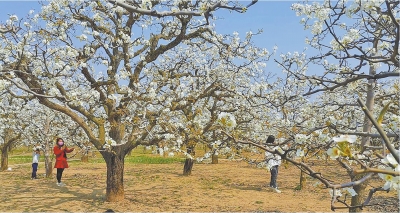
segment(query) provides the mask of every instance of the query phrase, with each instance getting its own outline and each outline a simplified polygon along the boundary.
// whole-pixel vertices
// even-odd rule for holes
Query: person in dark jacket
[[[275,192],[280,193],[282,192],[279,190],[277,185],[278,169],[281,164],[281,159],[280,155],[269,153],[271,152],[266,151],[265,154],[265,159],[267,166],[270,170],[271,175],[270,186]],[[274,144],[275,138],[273,135],[269,135],[267,139],[266,144],[267,146],[270,145]],[[273,150],[279,149],[278,148],[278,147],[274,147]]]

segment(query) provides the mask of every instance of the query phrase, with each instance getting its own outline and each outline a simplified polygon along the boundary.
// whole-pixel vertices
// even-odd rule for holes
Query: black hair
[[[57,144],[59,142],[57,141],[63,140],[61,141],[65,141],[61,138],[57,138],[56,141]]]
[[[276,138],[272,135],[269,135],[266,141],[266,143],[274,143],[275,139]]]

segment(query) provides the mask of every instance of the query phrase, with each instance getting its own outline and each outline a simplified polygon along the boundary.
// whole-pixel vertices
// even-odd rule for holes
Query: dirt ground
[[[64,171],[63,182],[67,185],[63,187],[56,186],[55,173],[52,178],[43,178],[44,164],[39,162],[39,180],[30,180],[31,164],[10,165],[12,171],[0,172],[0,212],[103,212],[109,209],[119,212],[273,212],[332,212],[330,208],[330,196],[328,190],[312,186],[317,182],[308,178],[306,188],[300,191],[294,189],[298,186],[300,172],[295,166],[289,166],[288,168],[280,167],[278,185],[283,193],[277,194],[267,187],[270,179],[270,173],[265,169],[261,169],[243,162],[220,160],[219,164],[194,164],[191,176],[182,176],[183,164],[179,163],[171,164],[139,164],[125,163],[125,201],[117,203],[109,203],[104,201],[105,193],[106,167],[104,163],[91,163],[71,162],[70,167]],[[370,203],[393,204],[385,207],[380,206],[376,207],[364,208],[365,212],[387,211],[399,212],[397,196],[393,192],[387,193],[379,192]],[[325,166],[319,169],[336,171],[334,166]],[[340,173],[334,173],[335,178],[341,178]]]

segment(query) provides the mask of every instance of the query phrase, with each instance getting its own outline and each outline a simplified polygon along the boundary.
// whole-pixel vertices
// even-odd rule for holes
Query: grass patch
[[[138,164],[167,164],[180,163],[184,163],[185,159],[184,158],[174,157],[165,157],[153,155],[139,155],[137,156],[126,156],[125,159],[125,163]],[[102,157],[92,158],[89,157],[89,163],[105,163],[105,161]],[[74,161],[69,161],[73,164],[78,164],[81,162],[78,160]]]
[[[28,163],[32,163],[32,156],[10,156],[8,159],[9,166],[11,164],[17,164]],[[40,157],[39,162],[44,162],[44,160],[45,159],[41,158]]]
[[[178,163],[182,163],[186,160],[184,158],[170,157],[154,156],[140,155],[138,156],[129,156],[125,158],[125,162],[127,163],[142,164],[167,164]]]
[[[125,163],[140,164],[167,164],[180,163],[184,163],[185,159],[183,156],[179,155],[172,157],[166,157],[154,154],[153,154],[151,149],[146,149],[143,147],[138,147],[125,157]],[[32,151],[28,152],[26,147],[23,148],[19,148],[12,151],[14,152],[10,152],[9,159],[9,164],[13,164],[32,163]],[[97,152],[95,156],[89,155],[89,163],[105,163],[105,162],[100,153]],[[81,154],[66,154],[69,158],[69,163],[76,164],[81,164],[80,160]],[[39,162],[44,162],[44,154],[42,151],[40,157]],[[55,159],[54,155],[50,157],[55,163]],[[50,154],[52,155],[52,150]]]

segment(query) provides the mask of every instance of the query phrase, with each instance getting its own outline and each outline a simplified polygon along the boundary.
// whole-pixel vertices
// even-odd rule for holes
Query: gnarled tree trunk
[[[107,168],[106,191],[106,202],[116,202],[124,200],[124,184],[123,180],[124,170],[124,157],[135,147],[130,143],[120,144],[124,135],[125,127],[124,125],[118,125],[114,124],[114,125],[111,129],[110,133],[110,137],[114,139],[119,145],[115,146],[111,146],[110,150],[103,150],[101,153],[106,163]]]
[[[8,169],[8,153],[17,141],[21,138],[22,134],[20,133],[16,135],[13,135],[13,130],[6,128],[3,133],[4,133],[3,138],[4,142],[1,147],[1,171],[4,171]]]
[[[124,165],[124,158],[125,156],[121,150],[117,151],[118,149],[113,152],[102,152],[103,157],[105,160],[107,167],[106,193],[106,201],[109,202],[113,202],[122,201],[124,198],[124,187],[123,183]]]

